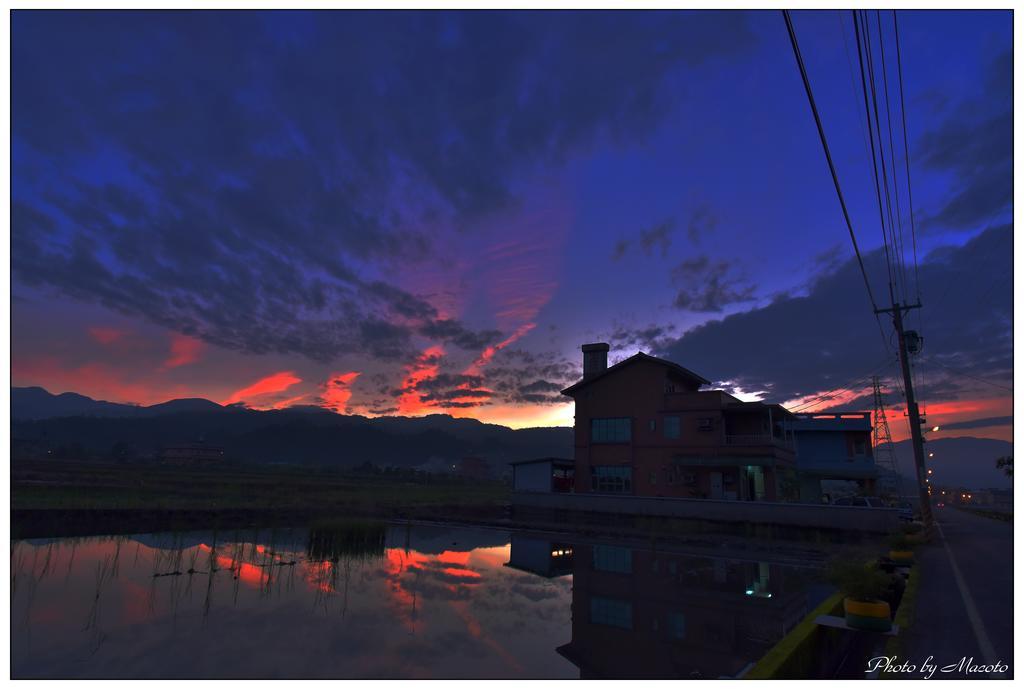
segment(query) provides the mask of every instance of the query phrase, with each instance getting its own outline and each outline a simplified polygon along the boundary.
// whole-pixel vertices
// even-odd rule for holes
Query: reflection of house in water
[[[556,650],[580,668],[580,678],[671,678],[735,676],[757,659],[802,619],[807,607],[807,594],[798,586],[787,587],[781,565],[706,558],[609,545],[577,546],[574,554],[572,641]]]
[[[510,558],[506,566],[549,578],[564,576],[573,573],[573,558],[574,546],[565,542],[554,541],[539,537],[532,537],[513,533],[511,537]]]

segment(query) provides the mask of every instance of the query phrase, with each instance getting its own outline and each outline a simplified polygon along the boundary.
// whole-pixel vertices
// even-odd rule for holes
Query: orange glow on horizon
[[[11,372],[13,385],[39,385],[52,393],[73,392],[96,399],[120,403],[149,405],[164,402],[171,398],[188,396],[193,392],[181,384],[157,388],[148,380],[136,380],[126,379],[123,370],[101,363],[90,363],[67,368],[57,357],[46,357],[12,359]]]

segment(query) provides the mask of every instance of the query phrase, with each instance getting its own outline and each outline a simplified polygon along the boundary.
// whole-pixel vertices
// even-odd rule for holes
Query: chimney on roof
[[[584,380],[588,379],[599,374],[607,369],[607,355],[610,348],[607,343],[591,343],[582,345],[581,349],[583,353],[583,376]]]

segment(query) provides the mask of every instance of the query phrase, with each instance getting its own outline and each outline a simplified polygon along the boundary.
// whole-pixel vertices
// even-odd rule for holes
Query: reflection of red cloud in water
[[[478,620],[473,617],[466,601],[449,601],[450,605],[466,626],[469,633],[489,648],[511,668],[518,672],[523,672],[523,667],[519,661],[496,640],[484,632]]]
[[[232,558],[222,555],[216,555],[216,563],[219,569],[230,571],[233,564],[239,581],[255,589],[261,589],[266,579],[266,574],[263,568],[257,566],[252,564],[239,561],[233,561]],[[201,544],[197,547],[202,551],[208,553],[212,551],[211,547],[206,544]],[[262,553],[262,546],[257,546],[257,551]]]

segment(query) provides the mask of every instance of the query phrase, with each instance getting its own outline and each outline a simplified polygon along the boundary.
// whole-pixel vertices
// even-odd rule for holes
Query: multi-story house
[[[876,465],[871,439],[873,426],[870,412],[835,411],[837,412],[796,414],[791,426],[794,435],[797,455],[797,468],[800,479],[800,501],[814,503],[833,500],[848,494],[874,495],[879,483],[886,482],[884,493],[894,495],[899,492],[898,476],[893,472],[883,476]]]
[[[776,403],[744,402],[721,390],[700,390],[710,381],[673,362],[640,353],[607,367],[608,343],[583,344],[584,378],[561,392],[575,400],[574,489],[577,493],[597,492],[647,496],[774,501],[784,496],[796,498],[795,457],[789,423],[793,415]]]

